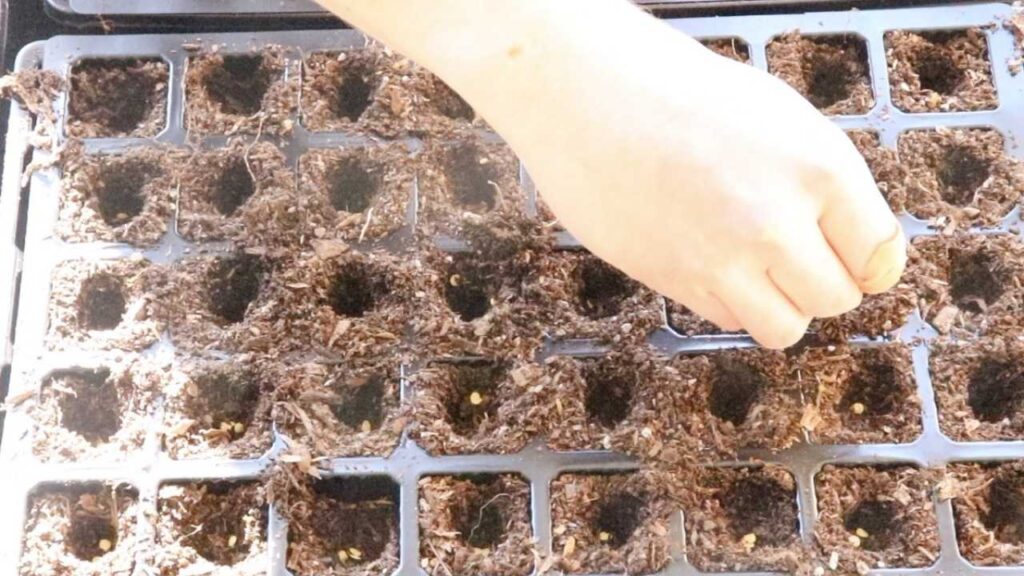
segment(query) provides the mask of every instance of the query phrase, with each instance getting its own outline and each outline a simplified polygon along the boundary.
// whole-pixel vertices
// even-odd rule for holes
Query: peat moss
[[[290,367],[275,395],[274,420],[278,430],[292,441],[308,446],[313,455],[331,457],[368,456],[387,456],[397,446],[406,422],[399,400],[399,366],[397,362],[382,360],[363,365],[310,363]]]
[[[895,149],[887,147],[881,145],[879,136],[876,132],[868,130],[852,130],[845,132],[864,159],[881,193],[889,203],[891,208],[898,213],[907,210],[901,187],[908,177],[908,168],[900,162]]]
[[[886,292],[879,294],[865,295],[860,305],[855,309],[836,317],[814,319],[809,329],[825,341],[836,343],[845,342],[856,336],[866,336],[872,338],[891,336],[908,322],[917,302],[917,297],[909,274],[904,274],[900,281]]]
[[[874,105],[867,55],[867,48],[864,39],[855,35],[827,36],[804,36],[794,32],[775,39],[766,46],[769,70],[794,88],[824,114],[835,115],[857,115],[867,113]]]
[[[159,491],[156,528],[159,547],[153,553],[153,560],[161,575],[179,575],[200,573],[221,576],[232,574],[255,574],[264,572],[268,563],[266,539],[267,535],[268,509],[262,485],[255,482],[238,482],[214,481],[188,484],[164,484]]]
[[[950,477],[955,480],[957,488],[952,500],[960,552],[968,561],[977,566],[1007,566],[1024,564],[1024,533],[1021,528],[1024,523],[1024,466],[1020,461],[1003,464],[957,464],[949,467]]]
[[[749,45],[741,39],[737,38],[719,38],[711,39],[701,40],[701,44],[716,54],[735,61],[743,63],[750,63]]]
[[[745,333],[744,331],[730,332],[725,331],[713,323],[701,317],[684,305],[665,297],[666,311],[668,326],[679,335],[691,337],[696,336],[714,336],[726,334],[738,334]]]
[[[522,478],[513,475],[433,476],[419,480],[420,565],[430,574],[438,575],[457,574],[485,574],[497,576],[527,575],[532,573],[536,552],[533,541],[530,510],[530,486]]]
[[[34,576],[41,574],[73,574],[77,576],[102,576],[110,574],[126,574],[131,572],[138,552],[137,538],[138,494],[135,489],[126,485],[113,486],[107,484],[90,483],[84,484],[48,485],[38,488],[30,495],[19,564],[19,575]]]
[[[953,112],[994,109],[997,105],[997,98],[992,79],[986,33],[982,29],[972,28],[962,30],[927,32],[893,31],[886,34],[885,41],[892,97],[897,108],[910,112]]]
[[[837,554],[839,571],[862,573],[868,568],[917,568],[931,566],[939,555],[938,529],[932,494],[937,478],[936,472],[906,467],[839,467],[828,465],[815,477],[819,513],[815,536],[821,553],[825,558]]]
[[[78,61],[71,67],[66,130],[69,136],[83,138],[112,137],[133,137],[144,138],[156,136],[166,125],[169,69],[167,62],[159,59],[130,58],[126,59],[91,59]]]
[[[909,443],[921,434],[921,407],[914,380],[910,346],[899,342],[866,347],[846,346],[814,347],[804,350],[794,361],[798,378],[813,384],[816,393],[812,398],[820,420],[811,431],[814,442],[829,444],[886,443]]]
[[[652,472],[605,474],[564,474],[556,478],[551,485],[552,522],[554,537],[555,567],[569,574],[613,573],[649,574],[664,568],[670,560],[668,539],[669,517],[674,511],[667,494],[665,479]]]

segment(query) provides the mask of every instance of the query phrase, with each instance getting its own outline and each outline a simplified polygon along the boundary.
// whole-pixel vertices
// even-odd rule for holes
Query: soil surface
[[[955,481],[956,491],[952,499],[960,552],[971,563],[978,566],[1007,566],[1024,564],[1024,468],[1020,461],[1001,465],[961,464],[949,466],[949,476]]]
[[[411,158],[409,150],[404,144],[396,143],[327,150],[312,150],[303,156],[300,164],[302,197],[310,203],[305,217],[308,222],[308,228],[318,238],[331,238],[351,242],[379,240],[410,224],[407,215],[413,192],[416,170],[415,160]]]
[[[892,209],[897,213],[906,211],[904,196],[902,192],[894,196],[894,191],[900,190],[908,175],[907,167],[901,163],[895,149],[887,147],[881,145],[879,136],[876,132],[868,130],[852,130],[845,132],[864,159],[881,193],[889,203]]]
[[[724,331],[713,323],[699,316],[684,305],[665,297],[667,321],[670,328],[679,334],[685,336],[712,336],[724,334],[745,334],[745,331],[733,332]]]
[[[611,573],[650,574],[663,568],[669,561],[668,521],[674,510],[666,492],[666,480],[651,471],[603,475],[595,474],[566,474],[554,479],[551,487],[552,519],[554,539],[555,567],[569,574]]]
[[[153,311],[154,285],[159,276],[149,262],[140,258],[114,261],[68,261],[58,266],[52,275],[47,338],[47,347],[52,350],[118,349],[139,351],[153,344],[159,337],[165,326]]]
[[[742,39],[736,38],[720,38],[718,39],[702,40],[701,43],[713,52],[719,55],[739,62],[746,63],[750,62],[749,46]]]
[[[136,137],[143,138],[155,136],[166,126],[169,67],[162,59],[126,59],[92,59],[79,61],[71,68],[66,129],[69,136],[83,138],[108,137]]]
[[[944,339],[934,344],[930,358],[932,381],[939,409],[939,420],[942,431],[954,441],[1024,440],[1024,343],[1010,337],[1002,338],[986,338],[970,342]]]
[[[1019,332],[1024,298],[1021,288],[1024,284],[1024,247],[1017,238],[1008,234],[989,235],[960,235],[917,238],[911,245],[907,276],[915,284],[922,316],[942,333],[964,336],[1009,334]]]
[[[952,112],[995,109],[998,102],[992,78],[986,35],[982,29],[973,28],[964,30],[933,32],[894,31],[886,34],[886,49],[893,102],[899,109],[910,112]]]
[[[288,437],[291,442],[305,445],[314,456],[336,457],[357,456],[388,456],[397,445],[408,418],[402,414],[399,398],[399,367],[397,362],[385,360],[378,362],[369,361],[363,365],[311,363],[289,366],[275,395],[274,420],[280,433]]]
[[[867,48],[863,39],[857,35],[837,36],[802,36],[797,31],[778,38],[769,43],[766,48],[769,70],[794,88],[824,114],[833,115],[858,115],[867,113],[874,105],[867,55]]]
[[[363,477],[314,480],[307,478],[288,481],[280,494],[275,494],[275,501],[280,503],[282,515],[289,521],[289,544],[287,566],[297,576],[366,576],[391,573],[398,566],[398,487],[388,477]]]
[[[931,566],[937,558],[939,551],[938,531],[932,493],[940,472],[904,467],[883,468],[826,466],[816,478],[816,486],[819,514],[816,529],[816,538],[823,558],[837,554],[839,571],[845,573],[865,573],[867,568],[910,568]]]
[[[269,450],[272,442],[270,415],[273,401],[273,390],[285,370],[272,360],[242,354],[227,361],[176,361],[165,388],[164,447],[172,458],[181,459],[226,457],[238,459],[257,458]]]
[[[910,443],[920,435],[922,426],[921,406],[913,376],[911,349],[905,343],[895,343],[865,347],[837,346],[807,348],[793,360],[797,377],[813,384],[816,393],[810,398],[816,410],[816,424],[810,429],[812,441],[827,444],[892,443]]]
[[[51,485],[37,489],[30,497],[24,530],[23,547],[18,572],[23,576],[36,576],[44,574],[58,576],[127,576],[132,574],[138,549],[136,520],[138,513],[138,495],[133,487],[92,484]]]
[[[188,484],[170,484],[162,486],[159,493],[157,528],[157,536],[160,546],[153,551],[153,561],[162,576],[172,576],[192,574],[208,574],[212,576],[254,576],[265,573],[268,562],[266,538],[267,534],[268,512],[263,485],[253,482],[236,483],[220,481]]]
[[[128,358],[118,363],[112,362],[93,368],[58,370],[43,379],[39,391],[28,408],[35,425],[32,442],[34,454],[45,462],[107,462],[123,460],[139,450],[152,427],[150,419],[155,397],[162,385],[162,375],[149,360]]]
[[[530,510],[530,485],[520,477],[511,475],[451,477],[435,476],[421,479],[419,483],[420,566],[433,576],[446,576],[450,574],[484,574],[496,576],[528,575],[532,573],[535,559]]]
[[[800,544],[796,485],[792,476],[780,467],[707,468],[696,473],[696,478],[677,478],[673,480],[674,494],[686,516],[687,558],[700,570],[713,572],[766,570],[794,571],[801,566],[806,553]]]
[[[1003,137],[996,129],[913,130],[900,135],[898,149],[902,173],[895,171],[889,176],[901,178],[887,182],[890,202],[917,217],[928,220],[936,227],[951,228],[973,226],[992,226],[999,223],[1019,202],[1024,183],[1024,162],[1006,154]]]
[[[156,244],[167,230],[174,210],[175,192],[177,184],[173,167],[182,161],[180,152],[158,147],[143,147],[105,155],[86,155],[75,147],[64,156],[62,190],[56,233],[62,239],[74,242],[113,241],[142,245]]]
[[[187,129],[196,134],[287,134],[291,132],[300,87],[298,63],[286,60],[283,49],[276,47],[269,47],[259,52],[225,55],[214,50],[207,53],[190,57],[185,72],[186,109],[185,120]]]

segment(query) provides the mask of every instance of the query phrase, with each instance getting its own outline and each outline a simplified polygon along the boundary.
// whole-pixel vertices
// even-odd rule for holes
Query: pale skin
[[[781,349],[799,341],[813,318],[835,316],[857,307],[864,295],[882,292],[896,284],[906,264],[905,242],[899,224],[878,191],[863,160],[843,133],[784,83],[752,67],[714,55],[697,42],[620,0],[319,0],[343,19],[441,76],[502,135],[528,167],[543,196],[559,219],[588,249],[655,290],[678,301],[726,330],[745,329],[764,346]]]

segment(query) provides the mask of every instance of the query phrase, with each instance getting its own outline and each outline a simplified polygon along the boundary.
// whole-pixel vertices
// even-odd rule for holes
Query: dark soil
[[[871,468],[826,466],[816,479],[819,513],[816,535],[822,556],[827,557],[837,554],[839,571],[861,572],[861,566],[869,567],[908,568],[931,566],[937,558],[939,549],[937,522],[931,495],[938,477],[934,472],[905,467]]]
[[[763,373],[746,363],[729,358],[722,358],[715,361],[709,397],[709,406],[711,414],[736,426],[743,426],[752,407],[759,401],[763,391],[772,386]]]
[[[953,505],[960,551],[967,560],[976,566],[1007,566],[1024,564],[1024,473],[1019,462],[998,465],[974,464],[955,465],[950,467],[950,476],[956,482],[957,490],[953,497]]]
[[[673,482],[674,495],[685,514],[689,559],[699,570],[715,572],[729,570],[768,570],[791,571],[800,565],[802,552],[799,540],[799,522],[795,481],[789,473],[779,468],[778,467],[709,468],[697,473],[696,478],[678,477]]]
[[[586,392],[584,402],[588,418],[605,428],[613,428],[625,420],[630,411],[634,394],[638,387],[637,374],[628,365],[613,361],[597,360],[586,362],[583,367],[583,378],[586,384]]]
[[[356,213],[362,212],[369,208],[373,199],[379,194],[382,183],[380,172],[372,172],[370,166],[361,158],[344,158],[328,170],[327,179],[330,183],[328,198],[331,205],[337,211]]]
[[[997,255],[984,250],[970,252],[950,251],[950,284],[949,291],[954,303],[961,309],[976,313],[982,313],[1005,292],[1005,279],[999,278]]]
[[[225,216],[230,216],[255,193],[255,183],[244,160],[240,158],[233,158],[224,168],[222,172],[217,178],[211,200],[218,212]]]
[[[146,199],[143,195],[143,188],[158,172],[159,168],[156,164],[147,162],[128,162],[115,166],[111,166],[101,171],[99,175],[102,183],[96,192],[98,210],[104,222],[112,227],[124,225],[141,214]]]
[[[987,338],[971,342],[958,342],[943,340],[936,344],[930,358],[933,384],[939,408],[940,429],[950,438],[960,441],[1009,440],[1024,440],[1024,347],[1009,336],[1008,338]]]
[[[595,257],[582,259],[577,265],[573,274],[576,284],[576,305],[582,315],[595,320],[617,315],[622,310],[622,301],[637,293],[638,284],[627,276],[609,264]]]
[[[259,297],[260,288],[266,275],[265,266],[259,257],[246,254],[239,254],[229,258],[217,261],[207,272],[208,307],[210,311],[226,324],[243,322],[249,306]]]
[[[750,59],[749,51],[749,47],[743,40],[736,38],[719,38],[721,39],[702,40],[701,43],[707,48],[719,55],[743,63],[749,63]]]
[[[94,371],[57,372],[52,377],[54,381],[59,381],[63,393],[59,402],[61,414],[61,424],[68,430],[81,436],[94,445],[99,443],[106,442],[120,429],[120,419],[121,407],[118,397],[116,383],[111,380],[111,373],[107,368]]]
[[[198,570],[211,571],[218,568],[231,567],[239,573],[250,573],[255,566],[266,566],[266,541],[268,513],[262,486],[256,483],[216,482],[165,485],[161,487],[158,504],[159,514],[157,525],[158,538],[166,553],[157,555],[157,564],[163,574],[181,574],[194,573]]]
[[[668,520],[672,507],[668,504],[663,483],[648,473],[601,475],[568,474],[560,476],[552,483],[552,520],[555,537],[554,546],[557,557],[556,567],[570,574],[627,572],[633,574],[647,574],[659,570],[668,563]]]
[[[484,316],[491,309],[491,297],[496,292],[495,281],[490,277],[493,273],[487,265],[480,266],[472,256],[454,255],[447,276],[445,291],[445,300],[450,310],[458,316],[463,322],[470,322]]]
[[[923,32],[896,31],[887,33],[885,38],[891,88],[895,105],[902,110],[916,112],[987,110],[997,108],[997,99],[992,79],[986,35],[981,29],[966,29],[957,31]]]
[[[874,106],[874,100],[870,79],[866,43],[858,36],[802,36],[795,32],[773,40],[767,47],[767,57],[770,71],[791,85],[824,114],[865,114]]]
[[[105,59],[80,61],[73,65],[70,75],[71,86],[68,102],[67,132],[70,137],[152,137],[161,131],[166,123],[169,69],[167,63],[158,59]]]
[[[290,515],[288,567],[296,576],[326,575],[373,574],[390,573],[398,564],[398,487],[390,479],[383,477],[328,478],[314,482],[308,493],[309,502],[284,514]]]
[[[532,573],[535,553],[530,522],[530,487],[521,477],[510,475],[483,475],[459,477],[429,477],[420,480],[420,509],[421,557],[425,562],[424,568],[431,574],[449,574],[481,573],[502,576],[523,575]]]
[[[25,576],[33,576],[44,573],[92,575],[129,573],[135,562],[136,515],[138,494],[134,489],[126,486],[116,487],[92,483],[48,486],[36,490],[30,498],[19,573]]]
[[[361,317],[375,310],[380,302],[386,299],[391,289],[386,275],[363,262],[353,261],[340,266],[332,279],[328,294],[328,298],[331,308],[337,315],[347,317]]]
[[[78,300],[78,321],[81,328],[87,330],[110,330],[116,327],[121,323],[125,310],[126,304],[124,283],[116,276],[105,273],[98,273],[88,278],[82,283]]]
[[[387,76],[384,68],[386,56],[383,51],[375,46],[338,53],[318,53],[310,55],[304,62],[304,74],[302,98],[303,124],[313,131],[338,130],[357,125],[366,117],[372,116],[380,106],[374,106],[378,90]],[[372,106],[374,111],[368,113]]]

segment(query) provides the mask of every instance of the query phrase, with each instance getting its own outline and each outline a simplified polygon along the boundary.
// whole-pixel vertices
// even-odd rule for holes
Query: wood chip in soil
[[[1012,462],[1003,464],[957,464],[949,466],[949,478],[954,486],[952,501],[960,552],[968,562],[976,566],[1018,566],[1024,563],[1024,537],[1019,529],[1024,518],[1024,462]]]
[[[867,113],[874,105],[865,40],[856,35],[822,36],[805,36],[797,32],[792,32],[775,39],[767,45],[768,66],[771,73],[785,81],[823,113],[829,115],[859,115]]]
[[[86,484],[46,485],[34,490],[29,500],[18,573],[23,576],[51,575],[56,576],[127,576],[133,572],[140,544],[137,523],[138,511],[138,492],[127,485],[114,486],[108,484],[90,483]]]
[[[249,355],[240,355],[227,360],[206,360],[192,359],[176,360],[168,370],[169,376],[164,391],[166,397],[162,432],[164,448],[171,458],[180,459],[218,458],[255,459],[269,451],[272,443],[271,412],[274,389],[287,370],[271,359]]]
[[[838,570],[843,573],[865,574],[868,568],[920,568],[931,566],[938,557],[939,547],[937,523],[932,494],[941,473],[935,470],[921,470],[909,467],[839,467],[828,465],[816,476],[816,490],[819,514],[815,534],[821,554],[825,557],[838,556]]]
[[[311,362],[300,364],[290,364],[275,394],[274,419],[279,433],[287,437],[290,444],[304,445],[314,457],[388,456],[397,446],[407,420],[400,405],[399,364],[388,360],[372,360],[359,364],[332,364]]]
[[[299,244],[303,234],[309,234],[306,213],[306,200],[296,194],[294,173],[289,168],[284,154],[273,144],[266,142],[250,142],[236,138],[222,148],[197,151],[180,170],[180,193],[177,232],[192,242],[232,240],[238,244],[260,247]]]
[[[669,522],[676,509],[669,501],[666,478],[648,470],[632,473],[608,474],[565,474],[556,478],[551,486],[552,523],[554,539],[554,567],[568,574],[618,573],[650,574],[662,569],[669,563]]]
[[[498,576],[525,576],[532,573],[536,554],[531,526],[530,505],[530,485],[520,477],[513,475],[431,476],[419,480],[419,514],[421,567],[433,576],[446,576],[450,574],[484,574]]]
[[[909,112],[956,112],[995,109],[998,103],[996,92],[993,84],[986,33],[982,29],[970,28],[962,30],[931,32],[894,31],[886,34],[885,43],[893,102],[897,108]]]
[[[934,343],[930,357],[931,379],[938,405],[940,427],[944,434],[955,441],[1024,440],[1024,343],[1012,336],[965,341],[944,338]]]
[[[49,350],[87,350],[116,349],[140,351],[158,340],[164,328],[164,323],[154,312],[155,284],[161,276],[149,262],[140,257],[122,260],[104,261],[70,260],[58,265],[52,274],[46,343]]]
[[[47,462],[108,462],[123,461],[139,451],[152,426],[151,419],[155,398],[164,384],[162,372],[148,359],[128,356],[118,361],[111,361],[91,367],[59,369],[42,379],[38,393],[19,407],[25,409],[33,421],[32,451],[40,459]]]
[[[124,58],[120,59],[81,59],[71,67],[66,128],[68,136],[80,138],[122,138],[126,137],[145,138],[156,136],[166,125],[168,93],[169,65],[160,58]]]
[[[816,390],[805,424],[814,442],[828,444],[907,443],[914,441],[921,433],[921,408],[914,378],[910,346],[900,342],[868,346],[836,346],[807,348],[792,361],[799,378],[811,384]]]
[[[1020,332],[1021,312],[1024,307],[1024,248],[1018,238],[1009,234],[975,235],[962,235],[922,237],[913,241],[908,252],[910,258],[906,275],[914,283],[922,316],[941,333],[965,336],[1011,334]]]
[[[166,232],[174,212],[177,183],[175,168],[183,159],[182,152],[160,147],[148,146],[104,155],[86,155],[77,147],[72,147],[63,159],[63,171],[59,213],[54,233],[62,239],[73,242],[113,241],[141,245],[155,245]]]
[[[807,564],[809,553],[800,543],[796,482],[791,474],[778,466],[732,468],[706,468],[672,478],[672,498],[685,513],[687,557],[694,566],[703,571],[715,572],[730,571],[776,571],[793,572]]]
[[[307,229],[318,239],[351,242],[373,241],[387,237],[408,224],[407,213],[412,196],[415,177],[415,160],[411,158],[409,149],[402,143],[392,143],[330,149],[311,150],[302,157],[300,164],[302,197],[308,204],[304,216],[307,221]]]
[[[265,574],[269,560],[267,553],[267,533],[268,511],[263,485],[256,482],[236,482],[215,481],[210,482],[183,484],[166,484],[160,487],[156,525],[158,545],[152,552],[153,564],[162,576],[186,576],[192,574],[203,574],[213,576],[254,576]]]
[[[186,128],[193,134],[263,134],[286,135],[292,131],[300,86],[299,64],[288,59],[281,47],[271,46],[261,50],[238,54],[222,54],[215,45],[203,53],[191,56],[186,64],[185,77],[186,106],[185,115]]]

